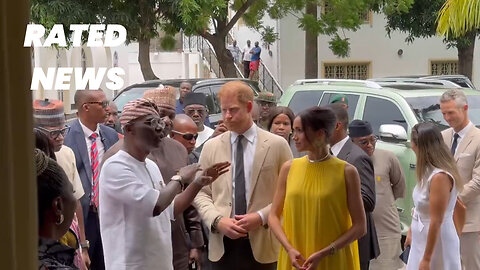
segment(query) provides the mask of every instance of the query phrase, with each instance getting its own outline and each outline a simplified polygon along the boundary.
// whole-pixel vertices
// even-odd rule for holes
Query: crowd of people
[[[176,88],[161,85],[157,88],[145,91],[144,96],[124,105],[120,118],[114,102],[108,102],[102,90],[77,91],[75,95],[77,117],[70,126],[66,126],[62,102],[57,100],[37,100],[33,102],[36,144],[35,160],[37,170],[39,230],[39,269],[163,269],[168,270],[281,269],[338,269],[353,270],[398,269],[403,267],[400,222],[394,201],[405,196],[405,175],[397,158],[392,152],[376,148],[377,137],[368,121],[348,118],[348,98],[337,95],[328,106],[308,108],[296,115],[287,107],[278,106],[273,93],[263,92],[256,97],[248,85],[240,81],[232,81],[223,85],[218,94],[223,120],[214,127],[210,127],[205,94],[191,92],[191,85],[182,82],[178,101]],[[444,118],[451,128],[442,132],[432,123],[420,123],[411,128],[411,146],[417,157],[416,170],[417,181],[413,194],[412,223],[404,244],[407,269],[480,269],[480,216],[476,212],[480,204],[480,131],[469,121],[467,99],[461,90],[447,90],[439,101]]]
[[[243,65],[243,76],[251,80],[255,78],[253,77],[258,74],[260,63],[261,48],[258,41],[254,42],[254,46],[251,46],[251,41],[247,39],[246,45],[241,49],[237,45],[237,41],[233,40],[231,46],[230,44],[227,48],[230,53],[231,57],[235,63]]]

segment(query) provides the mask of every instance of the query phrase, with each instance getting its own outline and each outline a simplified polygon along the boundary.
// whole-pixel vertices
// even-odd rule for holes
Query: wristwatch
[[[180,175],[176,174],[178,175],[174,175],[171,179],[171,181],[176,181],[180,184],[182,191],[184,188],[183,179]]]
[[[219,233],[218,229],[218,225],[219,221],[224,217],[222,215],[218,215],[214,220],[211,226],[211,232],[214,233]]]
[[[89,249],[90,245],[89,241],[87,239],[85,242],[80,244],[80,247],[83,249]]]

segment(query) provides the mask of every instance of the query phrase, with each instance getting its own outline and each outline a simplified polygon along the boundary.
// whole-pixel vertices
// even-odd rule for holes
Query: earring
[[[64,215],[62,213],[59,218],[60,219],[56,221],[56,225],[59,225],[63,223],[64,219]]]

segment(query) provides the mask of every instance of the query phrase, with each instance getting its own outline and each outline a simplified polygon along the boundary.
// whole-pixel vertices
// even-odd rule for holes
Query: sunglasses
[[[44,133],[50,137],[52,139],[57,139],[61,134],[64,138],[68,132],[70,128],[69,126],[65,126],[65,127],[61,129],[51,130],[44,128],[40,127],[36,127],[34,128]]]
[[[193,139],[197,140],[196,139],[198,138],[198,134],[184,133],[173,130],[172,131],[172,132],[177,134],[182,135],[182,136],[185,140],[189,141]]]
[[[186,111],[185,109],[185,113],[188,115],[192,115],[196,113],[195,112],[199,114],[200,115],[204,115],[208,112],[207,111],[206,109],[187,109]]]
[[[162,131],[165,127],[165,122],[160,118],[152,118],[144,122],[152,127],[152,128],[160,130],[161,129]]]
[[[372,136],[374,137],[371,137],[367,139],[363,139],[358,141],[359,144],[363,146],[367,146],[370,142],[371,145],[373,145],[377,142],[378,138],[377,136]]]
[[[262,101],[258,101],[258,104],[263,107],[265,106],[272,107],[273,107],[277,104],[270,102]]]
[[[108,107],[109,103],[109,101],[95,102],[91,101],[93,102],[85,102],[85,104],[97,104],[101,106],[103,108],[104,108]]]

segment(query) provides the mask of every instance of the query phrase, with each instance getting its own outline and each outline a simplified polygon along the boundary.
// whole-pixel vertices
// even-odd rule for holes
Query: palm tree
[[[439,13],[438,20],[437,32],[448,39],[449,35],[453,35],[454,38],[464,36],[469,33],[478,31],[480,28],[480,0],[447,0]]]

